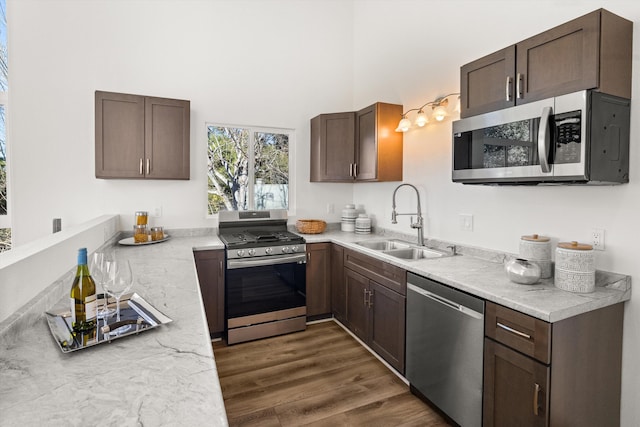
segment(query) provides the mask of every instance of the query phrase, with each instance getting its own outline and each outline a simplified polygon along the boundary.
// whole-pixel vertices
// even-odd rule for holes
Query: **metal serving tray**
[[[53,309],[46,312],[46,319],[54,339],[63,353],[67,353],[87,348],[146,331],[168,323],[173,320],[156,309],[135,292],[123,296],[120,302],[120,310],[121,320],[120,325],[116,324],[116,318],[115,313],[107,319],[106,326],[104,319],[98,319],[96,329],[86,334],[74,333],[71,326],[70,308],[61,308],[68,299],[61,300]],[[117,326],[123,326],[123,324],[133,325],[130,329],[118,335],[110,335],[109,330],[117,330]],[[110,308],[115,308],[115,299],[109,297],[108,302]],[[99,298],[98,305],[102,304],[103,300]]]

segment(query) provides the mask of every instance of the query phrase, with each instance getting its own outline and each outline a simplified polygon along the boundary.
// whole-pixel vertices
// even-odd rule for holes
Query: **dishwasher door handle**
[[[450,308],[459,311],[464,314],[474,318],[480,320],[484,318],[483,314],[464,306],[451,301],[443,297],[429,291],[423,289],[408,282],[407,288],[421,295]]]

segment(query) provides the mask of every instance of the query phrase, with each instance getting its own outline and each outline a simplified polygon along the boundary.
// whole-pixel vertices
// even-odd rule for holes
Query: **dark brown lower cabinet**
[[[349,329],[399,372],[404,374],[405,358],[405,315],[406,297],[378,283],[355,271],[344,268],[344,279],[346,290],[346,324]]]
[[[225,302],[225,280],[224,276],[225,268],[225,258],[223,250],[206,250],[202,251],[194,251],[194,255],[199,283],[211,338],[220,338],[225,328],[225,318],[224,314]]]
[[[307,318],[314,319],[324,317],[330,317],[331,313],[331,286],[330,277],[331,273],[330,264],[330,259],[331,255],[329,243],[311,243],[306,245],[307,249],[306,282],[306,294]]]
[[[362,340],[367,342],[367,335],[370,315],[367,303],[369,288],[369,279],[360,274],[348,269],[344,269],[344,279],[346,290],[346,319],[347,327],[357,336]]]
[[[370,313],[369,332],[369,346],[400,372],[404,374],[405,350],[405,317],[406,297],[397,293],[371,280],[370,285],[370,300],[369,309]]]
[[[331,265],[331,304],[333,316],[342,323],[346,325],[346,289],[344,277],[344,263],[343,259],[344,255],[344,248],[335,244],[331,244],[331,255],[330,259]]]
[[[548,323],[511,309],[487,301],[485,315],[485,336],[483,410],[483,423],[484,427],[538,426],[595,427],[620,425],[620,411],[623,302],[552,323]]]
[[[484,366],[484,426],[548,426],[548,413],[549,367],[485,337]]]

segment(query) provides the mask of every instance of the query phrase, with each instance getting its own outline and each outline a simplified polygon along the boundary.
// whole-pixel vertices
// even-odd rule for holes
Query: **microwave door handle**
[[[552,111],[552,107],[543,107],[538,133],[538,154],[541,168],[543,173],[548,173],[552,171],[548,160],[550,147],[551,143],[550,138],[549,125],[549,121]]]

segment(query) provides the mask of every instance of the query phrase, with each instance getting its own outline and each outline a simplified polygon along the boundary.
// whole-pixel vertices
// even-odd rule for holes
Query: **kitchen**
[[[116,229],[129,230],[133,211],[162,206],[161,223],[168,229],[216,227],[216,218],[206,218],[205,122],[252,124],[296,129],[296,141],[290,217],[299,218],[321,217],[329,222],[339,222],[341,206],[353,202],[364,207],[379,227],[411,233],[406,216],[396,226],[390,223],[391,194],[398,183],[321,184],[309,182],[309,119],[320,113],[353,110],[377,101],[402,103],[407,109],[458,89],[460,65],[602,6],[636,23],[640,18],[640,8],[628,1],[585,2],[563,5],[548,3],[552,14],[537,2],[467,1],[440,3],[428,1],[280,2],[96,2],[81,5],[77,2],[8,1],[8,13],[11,84],[9,130],[11,173],[11,212],[15,246],[29,246],[33,240],[50,235],[51,218],[63,218],[63,230],[108,213],[122,215]],[[597,253],[597,269],[639,277],[633,231],[638,191],[633,172],[640,163],[638,150],[631,147],[631,183],[612,187],[507,187],[467,186],[451,183],[450,162],[451,125],[449,121],[404,135],[404,180],[420,187],[425,219],[425,235],[456,243],[515,253],[520,235],[536,232],[561,240],[586,240],[592,228],[606,229],[606,251]],[[95,180],[93,166],[93,92],[99,89],[191,100],[191,179],[187,181]],[[625,305],[621,425],[633,425],[640,415],[635,405],[640,393],[635,355],[640,354],[640,342],[632,327],[638,323],[637,295]],[[11,283],[6,290],[4,279],[0,305],[12,307],[16,298],[21,306],[52,281],[29,287]],[[73,265],[75,246],[68,255],[54,260],[57,277]],[[461,230],[459,214],[473,214],[473,231]],[[638,113],[632,108],[632,140],[636,133]],[[279,67],[248,67],[276,59]],[[405,212],[413,206],[407,199]]]

